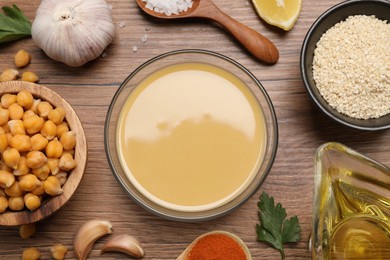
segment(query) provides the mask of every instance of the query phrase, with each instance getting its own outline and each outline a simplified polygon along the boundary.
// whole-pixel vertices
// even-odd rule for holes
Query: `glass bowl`
[[[277,149],[278,137],[277,121],[271,101],[261,83],[245,68],[233,60],[220,54],[204,50],[179,50],[160,55],[144,63],[129,75],[119,88],[113,98],[108,111],[105,124],[105,147],[108,161],[114,175],[133,201],[150,212],[167,219],[182,221],[196,221],[212,219],[224,215],[241,205],[253,195],[264,181],[273,164]],[[236,122],[234,133],[250,132],[256,135],[264,135],[264,142],[259,143],[257,138],[251,141],[257,152],[254,165],[249,165],[251,172],[229,193],[208,202],[200,202],[202,198],[209,199],[209,194],[216,193],[230,186],[229,178],[233,177],[229,175],[225,178],[220,178],[221,171],[233,171],[235,176],[241,175],[243,171],[226,169],[226,165],[231,165],[231,161],[238,161],[237,157],[224,157],[225,151],[234,151],[232,139],[224,139],[225,130],[218,132],[219,127],[224,130],[225,125],[219,122],[213,121],[216,117],[224,122]],[[146,148],[146,140],[153,140],[157,143],[165,143],[153,139],[156,131],[157,140],[185,135],[160,149]],[[253,114],[243,114],[246,109],[235,109],[243,96],[253,101],[248,107],[253,107]],[[129,135],[141,136],[143,146],[139,149],[134,145],[128,149],[126,145],[139,142],[131,139],[122,139]],[[257,118],[261,118],[264,124],[248,129],[246,121],[257,122]],[[219,89],[218,83],[221,78],[233,87]],[[195,119],[183,119],[183,113],[196,113]],[[209,122],[213,130],[202,132],[205,122]],[[173,76],[174,78],[168,85],[164,85],[164,80]],[[165,193],[158,195],[156,189],[166,189]],[[242,141],[236,143],[244,153],[248,151],[240,146]],[[197,169],[198,165],[204,165],[205,171]],[[186,73],[201,73],[189,77]],[[151,155],[152,159],[141,165]],[[171,170],[177,174],[171,177]],[[144,98],[154,96],[149,101]],[[208,176],[203,176],[204,172],[208,172]],[[137,118],[135,111],[140,111]],[[197,113],[204,113],[200,118]],[[220,117],[219,112],[225,113]],[[167,154],[174,154],[170,158]],[[156,168],[150,170],[148,166]],[[145,106],[138,107],[139,103]],[[213,77],[218,74],[217,79]]]
[[[314,196],[313,207],[312,232],[310,242],[310,248],[312,259],[387,259],[390,254],[390,168],[383,165],[339,143],[326,143],[318,148],[315,158]]]
[[[329,105],[327,101],[322,96],[316,86],[316,84],[313,78],[313,68],[312,70],[314,52],[317,43],[325,32],[336,24],[352,15],[375,15],[376,18],[389,21],[390,19],[390,2],[386,0],[349,0],[338,4],[332,7],[317,18],[317,19],[309,29],[303,42],[300,57],[300,64],[301,76],[305,87],[311,99],[321,111],[334,120],[345,125],[356,129],[373,131],[376,130],[381,130],[390,128],[390,113],[379,118],[361,119],[356,119],[340,113],[335,109]]]

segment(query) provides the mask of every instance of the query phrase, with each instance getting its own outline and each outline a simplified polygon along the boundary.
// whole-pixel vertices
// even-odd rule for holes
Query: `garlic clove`
[[[35,44],[39,47],[51,58],[73,67],[81,66],[90,61],[95,59],[101,55],[104,50],[113,40],[115,36],[115,26],[112,21],[111,10],[110,6],[103,0],[69,0],[65,1],[51,0],[43,0],[37,10],[35,19],[32,25],[32,38]]]
[[[144,255],[144,251],[137,239],[129,235],[118,235],[111,237],[103,246],[101,252],[103,254],[106,252],[110,251],[114,251],[121,252],[127,254],[136,258],[142,258]]]

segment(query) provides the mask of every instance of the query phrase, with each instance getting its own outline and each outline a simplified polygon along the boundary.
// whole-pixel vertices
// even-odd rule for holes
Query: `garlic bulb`
[[[37,10],[35,19],[32,25],[32,38],[35,44],[39,47],[51,58],[73,67],[81,66],[91,60],[96,59],[113,40],[115,36],[115,27],[112,20],[110,6],[103,0],[43,0]]]

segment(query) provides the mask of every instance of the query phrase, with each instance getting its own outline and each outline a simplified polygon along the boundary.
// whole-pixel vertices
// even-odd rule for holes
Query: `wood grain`
[[[317,109],[306,93],[300,76],[299,57],[303,40],[310,26],[320,14],[342,0],[317,1],[313,0],[303,0],[300,17],[292,30],[288,32],[269,26],[262,21],[249,1],[215,0],[216,6],[235,19],[259,32],[276,44],[280,54],[279,62],[272,66],[264,65],[250,55],[233,37],[217,24],[197,19],[164,21],[147,16],[138,7],[135,1],[107,0],[111,6],[117,34],[115,40],[105,51],[105,55],[81,68],[71,68],[49,59],[29,38],[0,46],[0,70],[14,68],[13,57],[19,49],[25,49],[32,54],[32,63],[21,71],[31,70],[40,76],[40,84],[55,91],[68,101],[77,113],[85,130],[88,147],[87,169],[78,189],[70,202],[57,214],[38,224],[36,234],[26,241],[19,238],[17,228],[0,227],[0,259],[20,259],[24,247],[35,246],[41,250],[43,259],[50,259],[49,247],[55,243],[61,242],[69,247],[67,259],[75,259],[72,243],[75,232],[86,220],[101,218],[112,221],[114,234],[129,234],[137,238],[145,249],[145,259],[175,259],[196,236],[214,230],[225,230],[238,235],[247,245],[254,259],[271,260],[280,259],[279,253],[265,244],[256,241],[255,225],[259,222],[257,214],[257,202],[262,191],[266,191],[285,207],[289,215],[298,215],[302,228],[302,237],[300,243],[286,245],[287,259],[309,259],[308,240],[311,230],[311,225],[313,190],[314,156],[316,149],[325,142],[334,141],[340,142],[386,165],[390,166],[390,131],[366,132],[352,129],[334,122]],[[121,83],[133,70],[152,57],[169,51],[188,48],[206,49],[226,55],[242,64],[259,79],[270,96],[276,111],[279,127],[279,148],[273,168],[259,191],[246,203],[230,214],[215,220],[197,223],[183,223],[164,220],[147,212],[131,201],[115,179],[106,160],[104,146],[104,127],[105,117],[112,98]],[[2,0],[1,5],[17,4],[32,21],[40,0]],[[128,259],[124,254],[110,252],[100,256],[99,250],[108,237],[102,237],[94,247],[89,259]],[[140,40],[147,34],[147,42]],[[132,50],[136,45],[137,51]]]

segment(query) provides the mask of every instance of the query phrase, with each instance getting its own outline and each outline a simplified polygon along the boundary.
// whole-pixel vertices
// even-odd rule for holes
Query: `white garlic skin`
[[[104,0],[43,0],[37,10],[35,19],[32,25],[32,38],[35,44],[43,50],[48,56],[54,60],[62,62],[73,67],[78,67],[83,65],[89,61],[93,60],[100,56],[104,50],[113,40],[115,36],[115,26],[112,21],[111,8]]]

